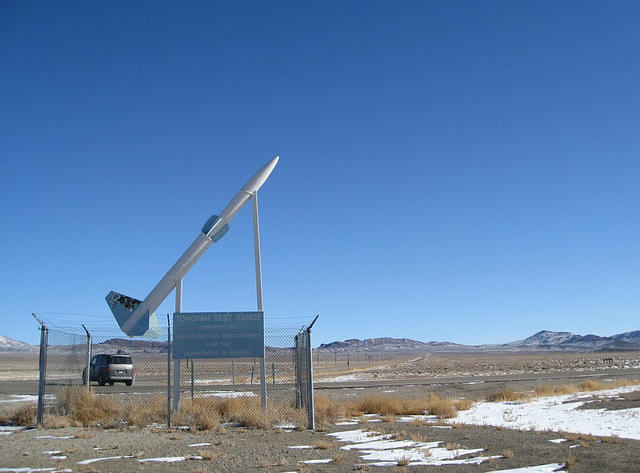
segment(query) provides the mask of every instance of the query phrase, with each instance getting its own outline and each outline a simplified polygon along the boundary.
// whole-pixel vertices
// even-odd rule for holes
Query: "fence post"
[[[194,359],[191,359],[191,398],[193,401],[194,397]]]
[[[85,371],[84,386],[89,387],[90,385],[90,363],[92,355],[92,338],[90,333],[84,324],[82,324],[87,336],[86,362],[85,367]]]
[[[46,369],[47,353],[48,333],[48,329],[44,323],[33,313],[34,318],[40,323],[41,336],[40,341],[39,372],[39,385],[37,411],[37,419],[36,421],[38,426],[42,426],[44,403],[45,389]]]
[[[308,396],[309,396],[307,405],[308,411],[307,410],[308,418],[308,426],[310,430],[315,430],[314,396],[313,389],[313,376],[312,355],[311,332],[313,326],[318,318],[318,314],[307,329],[307,337],[306,356],[308,364]]]
[[[171,340],[170,316],[167,312],[167,428],[170,428],[171,424],[171,345],[172,347]]]
[[[295,366],[296,384],[295,382],[296,390],[296,408],[303,408],[302,393],[302,389],[301,385],[302,381],[301,366],[301,344],[300,340],[301,336],[301,333],[299,333],[294,337],[295,345]]]

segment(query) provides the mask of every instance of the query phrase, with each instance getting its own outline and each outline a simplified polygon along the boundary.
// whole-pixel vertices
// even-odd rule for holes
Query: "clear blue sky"
[[[44,2],[0,1],[0,128],[2,227],[1,334],[35,344],[40,336],[31,313],[73,313],[111,320],[104,296],[112,290],[143,299],[199,233],[204,221],[222,208],[257,169],[278,154],[281,161],[260,192],[260,206],[265,312],[269,320],[321,316],[314,329],[314,345],[335,340],[386,336],[474,344],[516,341],[543,329],[607,335],[640,329],[640,3],[634,1],[492,2],[435,1],[219,2]],[[230,232],[207,252],[184,280],[184,311],[255,310],[251,211],[247,206],[232,220]],[[157,313],[173,311],[173,295]]]

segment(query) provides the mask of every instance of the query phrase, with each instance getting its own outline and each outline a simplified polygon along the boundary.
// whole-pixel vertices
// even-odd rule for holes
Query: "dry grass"
[[[513,458],[514,454],[514,452],[508,449],[507,449],[502,452],[502,456],[507,459],[509,459]]]
[[[347,414],[353,416],[358,416],[367,413],[379,414],[383,416],[383,420],[398,415],[422,415],[426,414],[435,415],[441,418],[452,418],[456,416],[458,411],[458,406],[468,408],[472,405],[465,401],[456,401],[452,399],[441,395],[437,393],[431,393],[427,396],[422,398],[405,399],[375,394],[377,395],[369,395],[351,402],[346,405]]]
[[[202,457],[205,460],[214,460],[217,456],[217,454],[211,450],[200,450],[199,452],[198,450],[198,455]]]
[[[462,411],[469,410],[474,405],[475,401],[471,399],[460,399],[456,401],[455,402],[455,406],[458,411]]]
[[[93,425],[99,423],[103,425],[113,425],[118,419],[122,417],[122,408],[116,401],[105,396],[97,396],[92,389],[88,389],[84,387],[68,387],[61,392],[58,396],[59,404],[62,414],[68,416],[71,420],[84,426]]]
[[[333,442],[325,440],[318,440],[320,441],[316,441],[313,445],[314,448],[323,450],[327,450],[332,448],[336,446],[337,445]]]
[[[316,422],[331,421],[343,416],[345,416],[345,408],[344,403],[335,402],[325,395],[319,394],[314,394],[314,407]]]
[[[577,454],[575,453],[573,449],[570,449],[568,453],[568,457],[565,463],[564,468],[568,470],[572,468],[575,464],[578,458]]]
[[[37,407],[35,403],[30,403],[20,407],[11,415],[9,419],[14,426],[23,426],[34,425],[36,421]]]
[[[539,385],[535,388],[534,392],[534,396],[539,397],[547,397],[552,396],[555,394],[554,389],[550,384],[544,384]]]
[[[214,406],[210,399],[204,398],[197,398],[195,399],[189,399],[181,402],[180,410],[176,417],[175,422],[181,425],[186,425],[195,430],[211,430],[216,428],[220,423],[220,416],[219,412]]]
[[[103,426],[113,426],[119,421],[124,421],[129,424],[143,427],[155,423],[165,423],[167,416],[166,396],[157,395],[147,402],[121,404],[107,396],[97,396],[92,389],[81,387],[69,387],[58,393],[58,408],[56,413],[48,413],[45,419],[46,425],[50,427],[81,426],[89,426],[99,424]],[[208,431],[217,427],[222,422],[231,422],[254,428],[268,429],[282,421],[293,422],[300,426],[306,420],[306,412],[292,407],[280,406],[271,409],[266,413],[262,410],[259,398],[244,397],[227,399],[213,398],[200,398],[184,400],[181,404],[179,413],[171,419],[176,423],[188,426],[196,430]],[[31,411],[35,420],[35,406],[30,410],[21,411],[20,425],[31,422]]]
[[[45,413],[45,423],[48,427],[87,426],[99,424],[107,427],[116,425],[120,421],[126,421],[129,425],[146,426],[155,423],[165,423],[167,414],[166,396],[156,395],[150,401],[128,404],[120,404],[108,396],[97,396],[92,389],[81,387],[68,387],[57,393],[58,410]],[[474,401],[470,399],[453,399],[431,391],[427,396],[418,398],[401,398],[379,394],[365,396],[354,400],[339,402],[321,394],[315,394],[315,411],[316,429],[321,431],[324,426],[341,417],[358,416],[366,413],[382,415],[382,421],[393,422],[398,415],[434,415],[442,419],[456,418],[458,412],[473,407]],[[306,424],[306,411],[288,406],[271,407],[266,413],[262,410],[259,397],[242,397],[238,398],[203,398],[189,399],[182,402],[179,414],[174,418],[174,422],[207,432],[217,427],[223,422],[237,423],[247,427],[269,430],[283,421],[301,426]],[[496,402],[513,402],[538,397],[572,393],[579,391],[589,391],[602,390],[638,384],[637,380],[625,379],[606,383],[586,379],[577,385],[569,384],[554,386],[542,383],[531,393],[518,393],[506,388],[492,394],[487,400]],[[31,425],[35,423],[36,411],[35,404],[28,404],[17,409],[0,413],[0,420],[18,425]],[[425,423],[420,418],[410,424],[416,425]],[[583,441],[591,442],[590,438]]]
[[[630,379],[622,379],[611,382],[602,382],[594,380],[586,380],[581,382],[577,385],[571,383],[562,385],[552,386],[549,384],[542,384],[536,387],[532,393],[517,393],[510,389],[506,388],[494,393],[487,397],[487,401],[492,402],[513,402],[517,401],[528,400],[534,397],[543,397],[572,394],[578,392],[584,392],[614,389],[622,387],[638,385],[638,381]]]
[[[523,398],[523,393],[517,393],[512,390],[507,388],[504,388],[492,394],[487,397],[487,401],[492,402],[514,402],[519,400]]]
[[[126,410],[124,419],[131,425],[144,426],[156,423],[166,423],[167,415],[167,400],[166,396],[158,395],[154,395],[148,402],[142,403],[138,403],[128,406]]]

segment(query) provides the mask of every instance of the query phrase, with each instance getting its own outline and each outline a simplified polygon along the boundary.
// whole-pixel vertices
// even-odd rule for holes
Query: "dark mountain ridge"
[[[476,351],[491,352],[552,351],[640,351],[640,330],[604,337],[592,334],[582,335],[577,335],[570,332],[556,332],[543,330],[523,340],[515,341],[502,344],[490,344],[473,346],[457,344],[449,342],[422,342],[406,338],[399,339],[386,337],[360,340],[355,338],[343,341],[336,341],[326,344],[321,344],[319,349],[330,351],[395,351],[399,350],[410,351],[451,352],[472,352]]]

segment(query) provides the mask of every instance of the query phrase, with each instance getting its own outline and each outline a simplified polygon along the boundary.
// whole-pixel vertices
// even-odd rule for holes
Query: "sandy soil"
[[[341,473],[355,470],[364,463],[358,450],[342,450],[343,444],[334,441],[326,434],[354,427],[334,427],[325,432],[275,430],[269,432],[239,428],[225,428],[210,432],[167,431],[163,429],[136,429],[114,430],[75,428],[30,430],[2,436],[0,440],[0,464],[5,468],[55,468],[61,470],[101,472],[141,471],[187,471],[191,472],[220,471],[236,472],[241,471],[279,472],[292,471],[305,471]],[[461,427],[446,429],[432,426],[395,423],[371,424],[376,431],[396,435],[396,439],[419,439],[423,441],[438,441],[461,448],[483,448],[481,455],[502,457],[476,465],[421,466],[410,467],[410,471],[482,472],[553,463],[563,464],[572,456],[576,459],[571,471],[580,472],[639,472],[637,452],[640,442],[622,439],[570,438],[570,442],[554,443],[549,441],[563,437],[555,433],[541,433],[510,431],[486,427]],[[167,457],[187,457],[184,461],[172,463],[154,462],[147,460]],[[402,467],[372,467],[368,471],[390,472],[405,471]],[[298,462],[322,459],[332,461],[326,464],[303,464]],[[110,457],[126,457],[83,464],[86,460]],[[294,449],[289,447],[315,445],[322,448]]]

